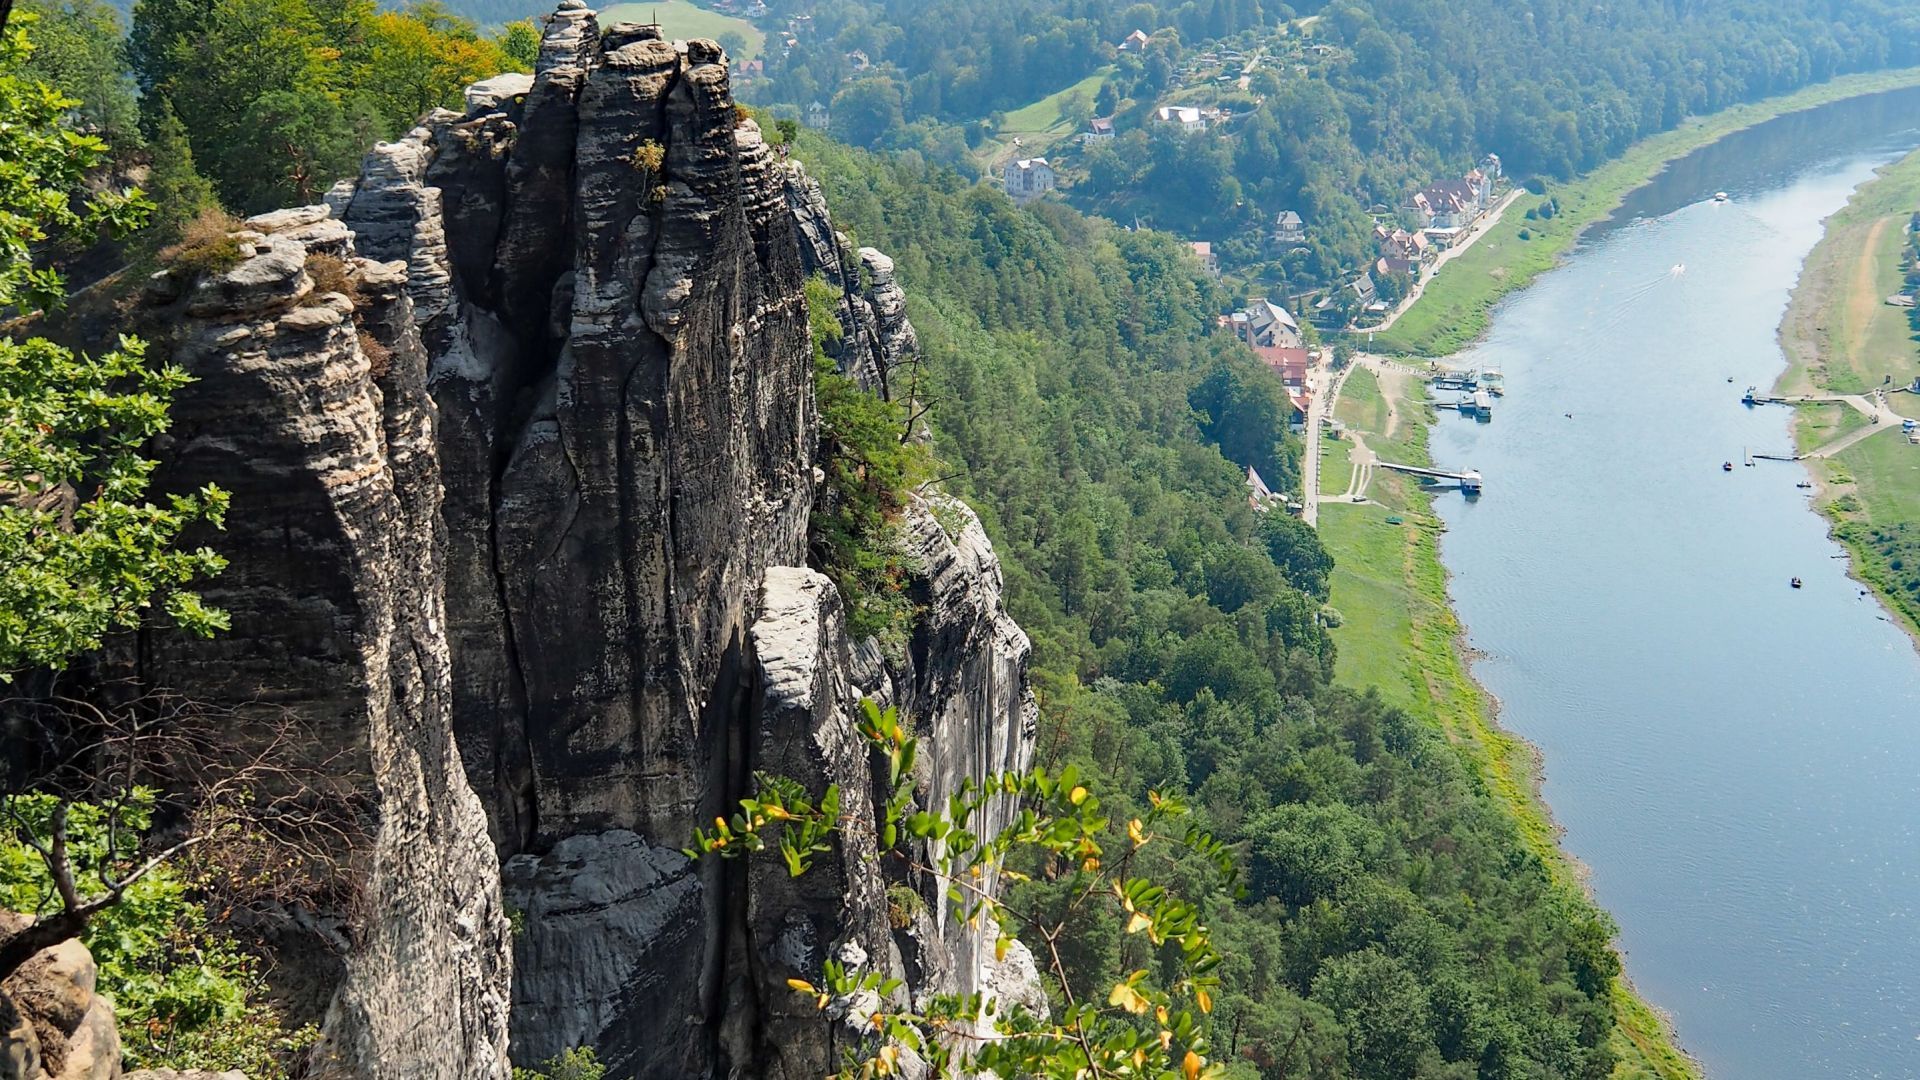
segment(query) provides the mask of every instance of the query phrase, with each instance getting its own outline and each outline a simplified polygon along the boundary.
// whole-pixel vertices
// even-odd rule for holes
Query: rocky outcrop
[[[893,259],[870,247],[851,251],[847,237],[833,228],[825,197],[816,181],[796,163],[787,171],[787,198],[807,274],[821,277],[841,297],[837,316],[845,335],[832,349],[838,368],[862,387],[904,401],[916,390],[909,379],[893,386],[895,375],[909,370],[918,357],[919,342],[907,316],[905,292],[895,280]]]
[[[172,352],[199,380],[178,400],[166,482],[228,486],[235,512],[218,545],[233,561],[208,598],[234,613],[234,632],[207,643],[152,635],[139,660],[146,675],[234,706],[294,709],[328,746],[352,748],[375,836],[321,1046],[322,1063],[359,1076],[497,1077],[505,1067],[506,916],[513,912],[512,1054],[527,1063],[590,1044],[614,1076],[821,1076],[856,1030],[827,1025],[786,987],[832,957],[906,977],[910,992],[1032,989],[1030,957],[996,966],[979,933],[942,918],[942,886],[875,860],[871,755],[853,726],[863,696],[896,706],[922,741],[920,798],[939,804],[966,779],[1026,765],[1033,739],[1025,638],[1004,613],[999,569],[976,518],[955,500],[923,498],[904,522],[924,614],[903,659],[849,639],[832,584],[806,567],[817,433],[804,281],[823,273],[843,296],[841,368],[882,393],[909,395],[917,345],[890,259],[873,250],[847,251],[812,180],[774,151],[730,100],[724,56],[711,41],[668,42],[647,25],[603,25],[577,0],[567,0],[548,24],[535,74],[476,84],[462,113],[442,111],[368,155],[362,173],[315,206],[252,219],[243,263],[204,280],[157,279],[149,305],[173,327]],[[798,880],[779,865],[687,858],[691,832],[749,795],[756,770],[839,787],[856,823]],[[345,259],[354,293],[315,294],[311,258]],[[919,892],[925,912],[904,919],[888,889]]]
[[[444,631],[439,469],[433,408],[404,265],[349,261],[350,292],[319,293],[308,270],[315,258],[353,257],[352,234],[319,207],[255,218],[241,240],[239,265],[194,280],[164,272],[149,286],[147,321],[166,330],[170,357],[196,380],[175,402],[163,481],[183,488],[216,482],[231,491],[234,511],[216,542],[230,564],[205,595],[232,615],[233,630],[207,642],[155,631],[147,635],[136,662],[140,680],[270,725],[292,716],[361,796],[369,849],[339,853],[342,863],[359,866],[352,934],[317,1055],[324,1064],[362,1077],[505,1077],[509,937],[483,808],[469,786],[453,738],[448,646]]]
[[[0,1080],[120,1080],[120,1046],[111,1002],[96,993],[97,965],[82,942],[71,939],[36,953],[0,984]],[[0,912],[0,934],[11,934],[30,920],[10,912]]]

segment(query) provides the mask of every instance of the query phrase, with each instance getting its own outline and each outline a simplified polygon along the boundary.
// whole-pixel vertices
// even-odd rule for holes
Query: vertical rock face
[[[234,529],[218,543],[234,560],[211,597],[235,614],[235,632],[208,644],[155,638],[144,661],[156,676],[237,701],[296,704],[334,744],[358,748],[379,813],[369,899],[328,1016],[324,1054],[355,1076],[488,1077],[504,1070],[507,960],[502,903],[519,913],[511,997],[513,1058],[526,1063],[592,1045],[613,1076],[822,1076],[856,1030],[827,1026],[785,986],[833,957],[907,976],[911,991],[1009,991],[1021,969],[997,970],[977,934],[940,918],[940,883],[882,871],[873,856],[871,755],[853,726],[862,696],[897,705],[922,741],[922,803],[940,804],[963,780],[1027,764],[1033,735],[1025,637],[1003,612],[999,569],[977,520],[957,501],[922,499],[904,522],[924,611],[906,658],[885,662],[872,642],[850,642],[832,584],[805,566],[817,434],[804,280],[817,271],[843,292],[841,367],[874,390],[905,397],[917,344],[888,258],[844,249],[815,185],[734,108],[718,46],[664,41],[653,26],[602,25],[578,0],[567,0],[549,23],[536,72],[473,86],[465,113],[437,112],[402,140],[380,145],[324,205],[255,219],[248,261],[208,282],[159,282],[153,302],[181,320],[174,355],[201,379],[180,399],[170,483],[218,482],[234,491]],[[788,879],[784,867],[685,858],[691,831],[749,795],[757,769],[840,789],[857,822],[807,877]],[[316,295],[303,265],[314,252],[354,258],[359,297]],[[927,911],[905,915],[888,890],[918,892]]]
[[[443,608],[439,470],[425,366],[401,265],[351,261],[353,296],[316,290],[308,259],[353,257],[349,230],[319,207],[258,217],[241,237],[241,263],[197,282],[160,277],[149,291],[149,316],[171,328],[170,356],[197,380],[176,399],[164,476],[169,485],[221,484],[232,492],[234,513],[216,542],[231,564],[206,593],[233,616],[232,632],[205,642],[155,632],[137,660],[142,680],[245,715],[293,712],[360,782],[372,821],[371,850],[352,856],[363,863],[356,947],[346,956],[319,1053],[328,1063],[365,1077],[505,1077],[509,937],[497,886],[498,862],[454,744]]]

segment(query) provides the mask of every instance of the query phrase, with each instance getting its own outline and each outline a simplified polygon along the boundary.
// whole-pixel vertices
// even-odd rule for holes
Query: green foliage
[[[1379,700],[1330,687],[1333,654],[1321,613],[1331,561],[1314,532],[1295,520],[1248,510],[1243,462],[1222,457],[1221,440],[1247,453],[1279,441],[1274,487],[1291,486],[1300,447],[1277,438],[1239,445],[1202,406],[1256,392],[1239,346],[1212,328],[1221,304],[1171,237],[1117,230],[1059,207],[1024,212],[946,172],[846,151],[803,132],[798,151],[825,186],[840,223],[894,257],[924,349],[937,445],[982,517],[1003,561],[1011,610],[1033,639],[1043,758],[1052,770],[1075,764],[1120,821],[1150,804],[1149,793],[1191,792],[1192,822],[1243,852],[1251,873],[1246,897],[1200,887],[1207,869],[1176,858],[1167,878],[1200,905],[1222,958],[1213,1059],[1249,1076],[1335,1079],[1378,1076],[1404,1064],[1399,1039],[1423,1076],[1605,1077],[1613,1022],[1606,925],[1590,905],[1558,883],[1475,771],[1442,736]],[[1087,918],[1057,941],[1061,967],[1074,985],[1112,986],[1140,968],[1124,926]],[[1006,902],[1018,911],[1063,912],[1073,886],[1034,874]]]
[[[988,1069],[997,1075],[1078,1080],[1084,1077],[1197,1078],[1222,1076],[1219,1065],[1209,1065],[1215,970],[1222,964],[1199,906],[1174,894],[1144,867],[1170,849],[1209,867],[1214,889],[1230,889],[1236,868],[1227,846],[1195,826],[1172,831],[1187,809],[1181,801],[1150,794],[1150,808],[1117,829],[1072,765],[1053,775],[1043,768],[963,781],[944,806],[914,809],[925,800],[912,781],[919,740],[908,735],[895,713],[865,701],[859,729],[888,773],[887,794],[878,821],[879,856],[904,871],[946,883],[945,898],[953,919],[998,930],[996,953],[1002,959],[1023,928],[1038,945],[1064,997],[1057,1019],[1042,1020],[1022,1010],[997,1011],[979,995],[937,995],[909,1006],[900,996],[900,980],[826,961],[819,985],[799,977],[787,982],[819,1007],[864,1008],[877,1039],[851,1052],[843,1077],[895,1075],[905,1053],[921,1057],[942,1077],[971,1076]],[[738,856],[768,850],[767,833],[776,833],[791,876],[803,875],[844,824],[838,787],[830,786],[816,802],[792,780],[761,775],[755,796],[741,801],[739,814],[697,834],[688,856]],[[1092,920],[1110,924],[1124,937],[1147,943],[1129,954],[1142,965],[1107,982],[1076,984],[1054,943]],[[1042,864],[1070,898],[1058,907],[1010,905],[988,886],[998,878],[1027,879],[1016,863]],[[973,831],[974,820],[988,805],[1006,799],[1017,807],[1008,826],[988,836]],[[963,1034],[984,1019],[998,1037],[981,1040]]]
[[[260,1080],[276,1080],[286,1074],[282,1062],[314,1037],[313,1031],[284,1032],[273,1009],[258,1000],[263,991],[257,963],[212,930],[185,874],[164,864],[131,886],[120,902],[94,916],[82,938],[98,965],[98,990],[113,1001],[125,1062],[132,1068],[239,1069]],[[106,878],[121,876],[140,857],[140,839],[152,823],[153,791],[137,790],[128,804],[118,810],[118,828],[108,829],[108,811],[92,804],[69,805],[68,842],[82,896],[104,890]],[[39,915],[59,911],[60,901],[44,862],[26,841],[45,842],[56,800],[46,795],[18,795],[7,800],[14,817],[0,837],[0,909]]]
[[[22,69],[26,75],[47,84],[66,97],[78,101],[73,107],[74,127],[100,136],[119,154],[138,149],[141,139],[134,97],[120,51],[125,30],[120,12],[100,0],[25,0],[16,10],[15,19],[32,34],[37,47]]]
[[[523,19],[504,26],[496,40],[502,56],[510,70],[531,72],[537,62],[541,40],[541,31],[532,19]]]
[[[809,280],[806,292],[814,352],[816,404],[819,410],[821,445],[817,459],[827,478],[809,523],[815,564],[834,581],[847,605],[849,630],[857,637],[876,636],[890,655],[901,655],[911,628],[913,605],[905,590],[913,568],[898,534],[899,517],[913,488],[933,475],[932,456],[925,441],[908,435],[906,406],[860,388],[853,380],[838,373],[827,349],[837,349],[843,332],[836,315],[841,298],[824,279]]]
[[[179,241],[189,224],[219,207],[213,185],[198,172],[184,125],[164,98],[156,98],[149,112],[147,140],[151,162],[147,184],[147,192],[155,207],[147,228],[139,234],[136,243],[146,251],[154,251]]]
[[[379,138],[398,135],[434,106],[461,107],[465,85],[506,70],[525,69],[531,28],[511,29],[498,41],[481,36],[476,26],[428,0],[395,11],[381,11],[369,0],[137,0],[128,50],[131,67],[151,109],[164,102],[184,124],[193,158],[228,206],[248,212],[315,200],[335,179],[353,172],[366,148]]]
[[[565,1051],[533,1068],[516,1067],[512,1071],[512,1080],[603,1080],[606,1070],[590,1047],[579,1047]]]
[[[209,550],[179,551],[174,546],[184,530],[199,523],[220,524],[227,496],[213,486],[154,505],[147,491],[154,464],[140,453],[145,441],[168,429],[167,399],[189,380],[178,367],[147,365],[140,341],[123,337],[118,348],[96,357],[77,354],[44,338],[0,337],[0,680],[33,665],[59,667],[113,630],[133,626],[156,604],[182,628],[204,635],[227,625],[225,615],[204,606],[187,584],[222,568],[225,562]],[[84,177],[106,154],[101,140],[62,125],[73,104],[43,84],[15,73],[30,50],[24,31],[14,27],[0,44],[0,182],[0,312],[59,302],[62,283],[56,271],[34,265],[32,249],[53,234],[88,236],[103,228],[123,229],[137,223],[147,207],[137,192],[80,196]]]

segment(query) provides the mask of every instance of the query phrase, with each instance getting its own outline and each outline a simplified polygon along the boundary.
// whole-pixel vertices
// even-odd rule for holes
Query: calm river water
[[[1459,359],[1504,370],[1510,390],[1489,425],[1444,415],[1432,435],[1437,462],[1484,471],[1488,493],[1473,505],[1442,495],[1443,553],[1484,684],[1501,700],[1503,723],[1542,749],[1546,796],[1599,901],[1618,918],[1629,972],[1646,997],[1672,1014],[1680,1040],[1716,1080],[1920,1077],[1920,652],[1848,578],[1823,520],[1808,509],[1796,463],[1741,464],[1743,451],[1788,452],[1788,410],[1740,406],[1746,385],[1770,386],[1785,365],[1775,335],[1801,264],[1830,215],[1875,168],[1920,145],[1920,93],[1903,92],[1791,116],[1733,137],[1675,165],[1552,273],[1502,306],[1487,342]]]

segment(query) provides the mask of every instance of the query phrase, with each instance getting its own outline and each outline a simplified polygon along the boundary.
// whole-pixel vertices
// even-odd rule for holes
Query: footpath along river
[[[1715,1080],[1920,1077],[1920,651],[1851,580],[1825,522],[1808,508],[1800,464],[1762,461],[1745,468],[1742,453],[1791,453],[1787,408],[1740,406],[1747,385],[1769,388],[1786,365],[1775,335],[1801,264],[1830,215],[1873,170],[1920,145],[1920,92],[1906,91],[1827,106],[1749,129],[1678,162],[1572,252],[1565,265],[1501,306],[1488,339],[1452,362],[1503,370],[1510,390],[1487,425],[1442,412],[1431,439],[1437,464],[1483,471],[1488,491],[1479,501],[1438,500],[1449,528],[1441,548],[1482,681],[1501,702],[1503,724],[1541,748],[1545,795],[1600,903],[1618,918],[1629,973],[1646,998],[1672,1014],[1679,1041]]]

